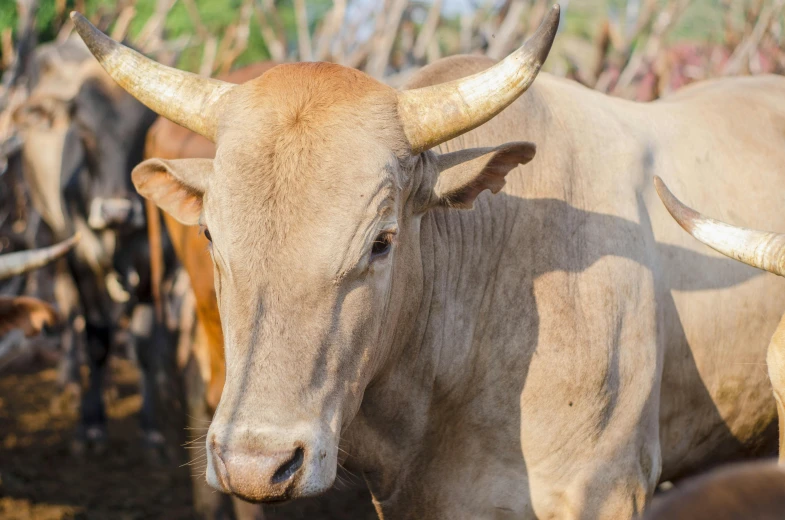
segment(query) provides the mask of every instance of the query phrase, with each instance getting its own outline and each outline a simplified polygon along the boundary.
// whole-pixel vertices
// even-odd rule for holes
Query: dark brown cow
[[[655,501],[652,507],[645,516],[645,520],[779,520],[785,517],[785,468],[770,462],[757,462],[729,466],[686,481],[660,499]]]

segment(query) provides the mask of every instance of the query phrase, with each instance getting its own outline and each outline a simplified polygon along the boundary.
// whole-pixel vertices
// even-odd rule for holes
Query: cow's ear
[[[473,208],[474,199],[487,188],[494,193],[500,192],[505,183],[505,177],[509,172],[520,164],[525,164],[532,160],[536,151],[536,144],[528,142],[512,142],[493,148],[473,148],[440,155],[437,160],[439,175],[434,188],[432,204],[467,209]]]
[[[202,211],[203,195],[208,177],[213,171],[213,159],[183,159],[173,160],[149,159],[138,165],[132,172],[132,180],[138,192],[144,197],[152,201],[163,210],[185,225],[197,225]]]

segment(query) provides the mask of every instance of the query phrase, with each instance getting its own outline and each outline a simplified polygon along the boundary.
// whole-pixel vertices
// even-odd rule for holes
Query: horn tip
[[[702,219],[701,215],[681,202],[680,200],[676,198],[664,182],[659,176],[654,176],[654,183],[655,189],[660,199],[667,210],[681,227],[683,227],[688,233],[692,234],[695,227],[696,222]]]
[[[559,4],[554,4],[548,13],[543,19],[540,26],[531,40],[531,48],[535,50],[535,59],[540,64],[544,63],[549,53],[551,48],[560,24],[560,13],[561,9]]]
[[[89,36],[91,24],[82,14],[77,11],[73,11],[69,14],[71,19],[77,32],[84,40]]]

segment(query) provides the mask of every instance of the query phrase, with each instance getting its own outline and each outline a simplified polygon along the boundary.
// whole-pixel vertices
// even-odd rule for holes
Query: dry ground
[[[112,372],[112,397],[109,407],[109,449],[104,455],[79,457],[71,454],[70,445],[76,418],[74,411],[54,404],[58,395],[55,368],[38,366],[0,374],[0,519],[28,520],[32,519],[49,520],[77,518],[130,520],[155,518],[192,519],[190,469],[175,463],[157,465],[148,461],[138,438],[137,415],[141,401],[138,392],[138,373],[128,360],[114,360]],[[360,484],[349,484],[341,491],[333,491],[324,497],[267,509],[267,519],[375,519],[368,492]]]

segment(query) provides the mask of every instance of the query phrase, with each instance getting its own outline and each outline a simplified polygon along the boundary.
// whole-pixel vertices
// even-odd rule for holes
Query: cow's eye
[[[206,226],[204,227],[203,228],[203,232],[208,241],[212,242],[212,238],[209,230]]]
[[[394,232],[387,231],[379,234],[373,242],[371,252],[371,260],[387,255],[391,248],[395,236]]]

